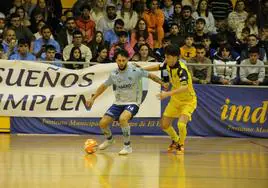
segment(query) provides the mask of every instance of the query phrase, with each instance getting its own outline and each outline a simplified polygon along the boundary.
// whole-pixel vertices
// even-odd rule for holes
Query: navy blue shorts
[[[119,118],[122,112],[125,110],[129,111],[132,115],[132,118],[136,115],[139,109],[139,106],[135,105],[137,104],[122,105],[118,105],[114,104],[106,111],[105,115],[107,115],[113,118],[115,119],[113,120],[119,120]]]

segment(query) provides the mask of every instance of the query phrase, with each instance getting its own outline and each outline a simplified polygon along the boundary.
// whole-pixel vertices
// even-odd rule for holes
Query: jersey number
[[[128,106],[127,109],[129,109],[131,111],[135,110],[134,109],[134,107]]]

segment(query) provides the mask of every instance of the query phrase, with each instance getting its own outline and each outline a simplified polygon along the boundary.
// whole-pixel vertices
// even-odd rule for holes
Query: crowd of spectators
[[[199,84],[206,84],[211,83],[228,85],[235,84],[258,85],[268,85],[267,72],[264,66],[267,62],[268,48],[268,0],[161,0],[97,0],[93,1],[87,0],[79,0],[74,4],[73,9],[63,9],[60,0],[37,0],[35,4],[30,0],[13,0],[12,7],[5,7],[6,12],[0,12],[0,59],[42,61],[53,61],[56,66],[62,66],[69,69],[80,69],[90,66],[89,62],[104,63],[109,63],[114,61],[113,57],[117,49],[125,49],[129,54],[129,61],[162,62],[165,57],[165,46],[174,45],[178,50],[179,59],[186,63],[193,77],[193,82]],[[58,61],[85,62],[81,64],[63,64]]]

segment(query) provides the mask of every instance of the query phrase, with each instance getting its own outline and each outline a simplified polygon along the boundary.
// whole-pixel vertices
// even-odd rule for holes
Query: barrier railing
[[[228,65],[212,64],[200,64],[190,63],[186,63],[187,66],[219,66],[223,67],[221,66],[232,67],[263,67],[268,68],[268,64],[264,64],[263,66],[259,65],[249,65],[233,64]],[[37,60],[36,62],[52,64],[56,63],[63,64],[76,64],[91,65],[102,64],[104,63],[92,62],[84,62],[68,61],[41,61]],[[131,63],[138,63],[140,62],[133,61],[128,61]],[[18,61],[18,62],[21,60],[8,60],[11,61]],[[152,63],[163,63],[161,62],[153,62]],[[152,62],[149,62],[148,63],[148,64],[151,63]],[[139,61],[141,62],[143,61]]]

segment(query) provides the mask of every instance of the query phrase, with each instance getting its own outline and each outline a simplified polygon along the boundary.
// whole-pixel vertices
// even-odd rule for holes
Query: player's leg
[[[99,125],[106,139],[105,140],[102,144],[99,145],[99,149],[102,150],[106,149],[108,147],[114,143],[114,141],[112,133],[110,128],[109,125],[113,122],[114,118],[110,116],[106,115],[104,115],[101,120],[100,119]]]
[[[187,134],[187,124],[190,118],[189,115],[181,114],[178,120],[177,124],[179,131],[179,141],[177,147],[177,154],[183,154],[184,152],[184,145]]]
[[[122,106],[113,104],[106,112],[102,119],[101,119],[99,124],[101,129],[104,134],[106,138],[106,139],[98,148],[102,150],[105,149],[109,146],[114,143],[114,139],[113,139],[111,131],[109,125],[115,120],[117,120],[124,109]]]
[[[180,136],[179,142],[177,148],[177,154],[182,154],[184,153],[185,141],[187,134],[187,124],[191,119],[192,114],[196,108],[197,102],[198,101],[194,100],[191,102],[183,103],[180,105],[179,112],[179,116],[177,125],[179,130],[179,138]]]
[[[172,140],[172,142],[168,148],[168,150],[169,152],[174,150],[175,148],[176,150],[176,143],[178,142],[179,138],[179,137],[172,125],[174,119],[178,117],[178,112],[176,106],[171,102],[169,102],[163,114],[163,116],[161,120],[161,126],[162,130],[168,134]]]
[[[176,143],[177,143],[179,139],[178,135],[172,125],[174,118],[170,117],[163,116],[161,120],[161,129],[169,135],[172,141],[172,143],[170,144],[168,148],[168,152],[171,152],[176,149]]]
[[[132,153],[132,149],[130,141],[130,137],[131,133],[129,124],[129,120],[133,118],[133,116],[135,116],[139,109],[140,108],[136,105],[127,105],[122,113],[119,118],[119,123],[121,127],[123,136],[124,143],[124,147],[123,148],[119,153],[121,155],[125,155],[131,153]]]

